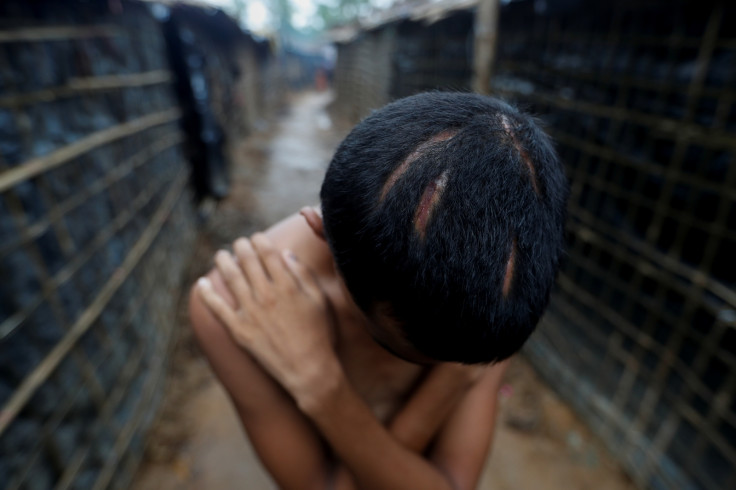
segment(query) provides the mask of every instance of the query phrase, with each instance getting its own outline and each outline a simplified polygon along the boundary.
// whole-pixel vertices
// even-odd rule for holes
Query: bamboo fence
[[[736,487],[736,270],[729,256],[736,243],[736,107],[733,100],[736,83],[736,31],[728,21],[736,12],[725,2],[626,2],[555,9],[554,1],[547,12],[535,12],[530,2],[513,4],[502,10],[493,91],[532,110],[543,119],[567,167],[572,189],[569,213],[569,256],[561,272],[549,314],[527,348],[528,355],[553,386],[568,399],[602,438],[642,488],[692,488],[723,489]]]
[[[180,275],[194,236],[194,217],[189,198],[189,168],[181,152],[183,136],[179,127],[180,110],[172,88],[163,35],[146,8],[135,2],[123,2],[120,14],[109,14],[104,3],[50,2],[32,5],[6,1],[0,30],[0,310],[0,488],[126,488],[142,453],[143,437],[160,400]]]
[[[572,190],[569,212],[568,253],[547,315],[524,350],[552,387],[564,396],[603,440],[641,488],[736,489],[736,267],[730,253],[736,248],[736,53],[736,6],[727,1],[635,0],[604,2],[520,0],[502,5],[490,92],[538,115],[566,164]],[[337,111],[355,121],[392,98],[432,89],[464,90],[470,87],[469,61],[473,53],[461,56],[460,46],[473,47],[472,8],[448,14],[435,25],[412,19],[411,14],[358,33],[338,46],[337,81]],[[371,69],[377,51],[372,41],[390,34],[395,41],[380,56],[390,60],[383,71]],[[353,99],[351,95],[369,93],[382,97]],[[381,87],[390,78],[390,91]]]

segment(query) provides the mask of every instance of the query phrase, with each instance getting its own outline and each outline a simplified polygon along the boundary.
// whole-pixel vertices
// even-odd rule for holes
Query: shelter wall
[[[547,315],[525,349],[538,369],[600,435],[642,488],[734,488],[736,481],[736,273],[729,253],[736,245],[736,34],[734,5],[720,1],[655,1],[585,2],[581,0],[517,1],[502,6],[491,91],[540,117],[566,165],[572,188],[568,225],[569,252]],[[385,101],[433,88],[470,89],[472,43],[467,12],[430,25],[406,21],[380,26],[339,47],[337,110],[355,122]],[[369,41],[389,32],[394,38],[389,48],[391,89],[369,104],[352,95],[374,91],[381,83],[370,70]]]
[[[555,140],[573,187],[569,211],[569,255],[559,277],[549,313],[525,349],[538,369],[582,414],[643,488],[732,488],[736,483],[736,294],[736,271],[729,256],[736,243],[736,108],[732,91],[736,83],[736,31],[729,21],[736,12],[724,2],[549,2],[547,11],[534,10],[534,2],[514,2],[502,10],[493,91],[538,114]]]
[[[163,391],[162,380],[168,354],[179,281],[194,235],[194,214],[188,189],[189,167],[183,155],[180,115],[160,27],[143,4],[123,1],[118,12],[108,10],[115,2],[7,2],[0,7],[0,278],[0,488],[125,488],[142,452],[143,438]]]

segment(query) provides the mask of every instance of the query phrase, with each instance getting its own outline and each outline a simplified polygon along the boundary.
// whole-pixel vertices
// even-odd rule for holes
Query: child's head
[[[320,193],[326,235],[340,272],[355,301],[369,317],[390,317],[408,343],[423,355],[436,360],[470,363],[500,361],[518,351],[535,327],[546,306],[563,248],[563,230],[568,189],[565,174],[551,143],[532,118],[499,100],[474,94],[436,92],[401,99],[377,111],[356,126],[339,147],[329,167]]]

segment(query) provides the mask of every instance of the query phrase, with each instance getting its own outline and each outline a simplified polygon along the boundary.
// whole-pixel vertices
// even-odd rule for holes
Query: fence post
[[[474,33],[473,89],[477,93],[486,94],[490,94],[490,83],[495,55],[497,38],[499,11],[500,9],[499,0],[479,0],[475,18]]]

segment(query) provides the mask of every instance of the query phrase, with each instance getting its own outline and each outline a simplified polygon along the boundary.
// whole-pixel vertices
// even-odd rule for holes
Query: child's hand
[[[299,402],[303,396],[311,396],[331,369],[340,369],[330,341],[331,320],[326,298],[309,271],[289,251],[279,252],[264,234],[255,234],[251,241],[242,238],[233,243],[237,260],[227,251],[219,251],[215,257],[216,265],[238,307],[234,309],[216,293],[207,277],[199,280],[197,290],[206,305],[226,327],[237,344],[244,348]]]

